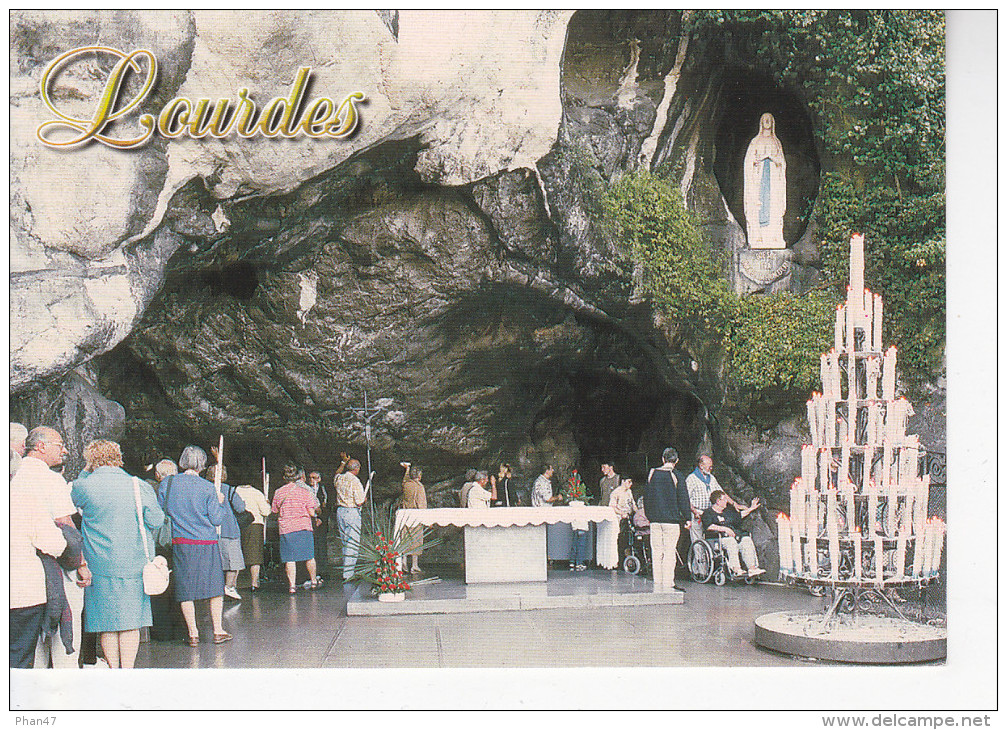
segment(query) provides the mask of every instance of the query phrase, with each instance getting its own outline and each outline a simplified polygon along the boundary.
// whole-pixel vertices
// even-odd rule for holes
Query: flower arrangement
[[[567,483],[565,488],[562,493],[565,501],[568,504],[574,501],[588,502],[588,497],[585,486],[579,475],[578,471],[574,469],[570,478]]]
[[[370,583],[377,594],[400,593],[410,590],[411,586],[399,562],[408,553],[419,547],[426,549],[439,544],[439,539],[429,540],[425,539],[426,533],[423,528],[417,527],[401,530],[396,534],[394,530],[394,513],[390,508],[388,514],[376,517],[369,525],[363,525],[359,538],[348,542],[357,547],[357,558],[352,579]]]

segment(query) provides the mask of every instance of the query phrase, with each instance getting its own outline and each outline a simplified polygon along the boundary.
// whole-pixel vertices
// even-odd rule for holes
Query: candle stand
[[[911,403],[896,395],[896,348],[882,348],[883,300],[863,287],[864,238],[855,234],[851,240],[850,281],[845,304],[837,307],[833,349],[821,356],[822,393],[814,392],[806,407],[812,442],[801,447],[801,473],[790,490],[790,513],[776,517],[781,577],[787,585],[800,586],[826,599],[823,614],[788,612],[768,614],[756,619],[755,642],[774,651],[843,662],[894,663],[932,661],[946,656],[946,629],[925,619],[926,589],[938,579],[945,536],[945,522],[928,514],[930,478],[924,467],[926,453],[917,436],[906,434],[907,418],[913,414]],[[916,618],[907,615],[899,603],[919,605]]]

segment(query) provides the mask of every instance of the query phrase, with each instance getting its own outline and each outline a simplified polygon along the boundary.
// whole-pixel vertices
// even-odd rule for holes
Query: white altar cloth
[[[474,508],[401,509],[396,513],[395,527],[396,534],[403,527],[422,526],[496,527],[502,528],[584,521],[597,523],[596,562],[602,568],[615,568],[618,564],[618,543],[619,521],[613,509],[606,506],[560,506],[556,507],[508,507]]]

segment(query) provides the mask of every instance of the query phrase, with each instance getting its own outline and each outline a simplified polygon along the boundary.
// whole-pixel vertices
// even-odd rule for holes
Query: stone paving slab
[[[346,609],[349,616],[384,616],[449,613],[454,614],[522,610],[587,608],[605,606],[677,605],[684,603],[684,594],[680,592],[656,592],[650,580],[613,571],[570,572],[566,571],[549,571],[547,582],[467,585],[458,578],[448,577],[437,583],[417,586],[401,603],[382,603],[370,594],[369,586],[360,588],[349,598]]]

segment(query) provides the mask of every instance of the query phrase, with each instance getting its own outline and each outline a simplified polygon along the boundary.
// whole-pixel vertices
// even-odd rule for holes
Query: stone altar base
[[[866,664],[899,664],[935,661],[946,657],[946,629],[890,617],[866,614],[833,623],[828,631],[821,632],[822,613],[793,612],[785,611],[762,615],[755,620],[755,642],[762,647],[786,654],[840,662]]]
[[[408,592],[405,601],[398,603],[379,603],[370,593],[370,586],[357,587],[345,607],[349,616],[381,616],[407,614],[465,613],[602,606],[676,605],[684,603],[684,592],[657,593],[651,580],[617,571],[593,570],[574,572],[563,570],[549,570],[546,582],[491,584],[467,584],[458,577],[443,578],[441,582],[418,586]]]

